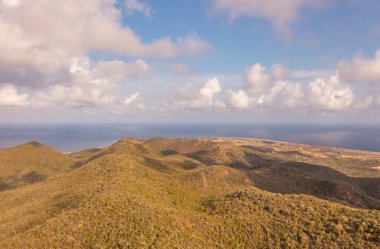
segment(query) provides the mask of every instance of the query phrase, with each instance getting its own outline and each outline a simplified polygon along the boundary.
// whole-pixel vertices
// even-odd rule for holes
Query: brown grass
[[[365,179],[346,175],[330,167],[285,160],[269,152],[267,148],[277,143],[263,143],[261,151],[254,148],[242,147],[237,142],[231,145],[229,141],[156,139],[145,141],[124,139],[112,146],[102,149],[74,153],[70,157],[83,162],[81,166],[38,182],[11,190],[0,192],[0,248],[312,248],[380,248],[380,212],[376,210],[359,209],[345,206],[368,206],[372,197],[375,201],[379,198],[376,189],[378,181],[375,177]],[[318,196],[335,202],[318,199],[309,195]],[[271,193],[259,188],[273,191],[287,194]],[[173,149],[177,153],[162,153]],[[205,151],[199,154],[193,154],[200,151]],[[354,203],[359,200],[365,203]]]

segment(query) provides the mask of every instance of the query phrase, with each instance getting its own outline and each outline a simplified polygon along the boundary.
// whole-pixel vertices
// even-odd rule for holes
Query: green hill
[[[73,165],[74,161],[73,159],[51,148],[36,142],[31,142],[26,144],[7,149],[0,150],[0,191],[17,187],[28,184],[39,182],[49,178],[67,171]]]
[[[0,192],[0,248],[380,248],[380,211],[376,210],[379,199],[377,186],[379,180],[375,171],[373,177],[361,177],[367,163],[379,155],[362,156],[366,161],[356,167],[351,165],[349,170],[359,176],[355,177],[336,171],[337,165],[325,166],[286,158],[278,155],[279,148],[269,144],[253,149],[245,143],[257,143],[257,139],[244,141],[219,139],[155,139],[144,141],[129,139],[122,139],[113,145],[102,149],[93,149],[70,154],[72,162],[77,162],[71,170],[31,185]],[[337,184],[336,188],[327,184],[317,185],[324,181]],[[267,150],[276,148],[277,152],[272,154]],[[315,152],[313,160],[321,160]],[[338,156],[348,156],[343,153]]]

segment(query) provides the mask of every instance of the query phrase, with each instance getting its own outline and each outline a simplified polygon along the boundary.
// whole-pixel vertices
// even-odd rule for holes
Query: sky
[[[148,122],[300,123],[351,123],[378,124],[380,120],[380,0],[137,0],[70,0],[62,1],[40,0],[0,0],[0,123],[24,122],[28,123],[39,122]]]

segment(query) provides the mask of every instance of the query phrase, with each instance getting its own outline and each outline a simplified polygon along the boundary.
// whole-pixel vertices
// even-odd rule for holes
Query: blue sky
[[[79,3],[73,0],[58,3],[45,0],[1,0],[0,8],[0,117],[3,122],[71,122],[75,121],[88,122],[129,122],[133,121],[150,122],[160,121],[203,122],[318,122],[371,123],[380,121],[377,116],[380,105],[380,51],[380,2],[373,0],[283,0],[184,0],[180,1],[140,0],[84,0]]]
[[[310,69],[334,67],[340,59],[351,59],[354,54],[360,52],[371,57],[379,47],[380,29],[380,20],[378,16],[380,12],[380,3],[375,1],[341,1],[314,9],[299,12],[298,19],[289,25],[292,33],[289,38],[273,27],[268,20],[258,18],[244,17],[231,21],[225,13],[216,13],[207,1],[200,1],[188,0],[186,1],[144,1],[152,7],[152,14],[151,19],[137,13],[132,16],[125,15],[123,22],[127,26],[131,26],[147,42],[163,36],[180,37],[189,32],[194,32],[213,45],[213,50],[202,56],[187,58],[174,59],[210,72],[241,73],[242,69],[251,65],[253,61],[259,61],[267,66],[276,63],[286,63],[290,69]]]

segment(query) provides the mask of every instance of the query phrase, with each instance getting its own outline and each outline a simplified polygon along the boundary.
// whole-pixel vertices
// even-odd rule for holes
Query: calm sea
[[[36,141],[53,147],[63,152],[69,152],[76,151],[87,148],[98,147],[108,145],[123,137],[128,137],[141,138],[145,139],[155,137],[170,137],[174,138],[183,137],[241,137],[267,139],[316,145],[346,148],[373,151],[380,151],[380,126],[362,126],[354,125],[350,126],[334,125],[308,125],[238,124],[136,124],[92,124],[88,125],[78,124],[40,124],[36,125],[14,124],[0,124],[0,148],[4,148],[32,141]]]

